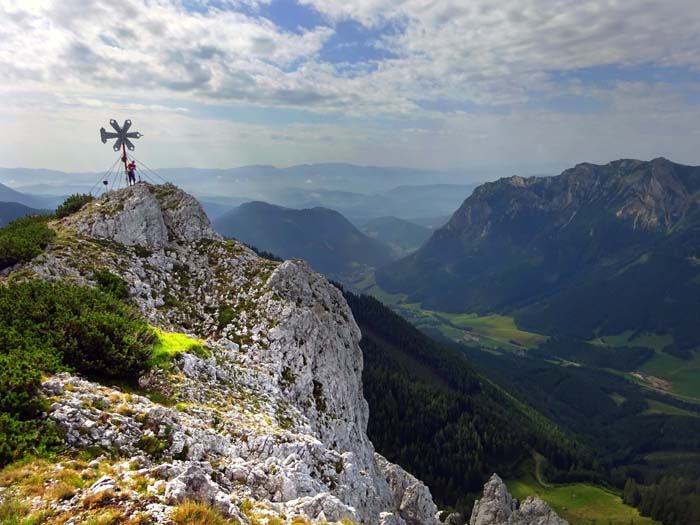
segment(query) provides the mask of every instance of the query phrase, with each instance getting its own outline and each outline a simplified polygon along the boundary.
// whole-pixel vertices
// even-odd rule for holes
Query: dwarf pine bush
[[[51,434],[45,432],[47,423],[41,422],[38,416],[45,409],[42,399],[36,393],[43,373],[73,370],[92,378],[136,379],[146,368],[150,360],[155,336],[135,309],[111,294],[95,289],[66,284],[37,281],[29,281],[0,286],[0,465],[15,459],[27,452],[39,450],[49,445]]]

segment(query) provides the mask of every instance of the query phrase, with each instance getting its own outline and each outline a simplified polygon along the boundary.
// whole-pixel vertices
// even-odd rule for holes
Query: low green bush
[[[61,368],[59,362],[50,350],[43,349],[33,337],[23,337],[15,330],[0,330],[0,412],[0,465],[19,458],[27,453],[39,454],[57,445],[58,437],[53,426],[40,420],[39,415],[46,410],[46,402],[35,394],[41,380],[41,368],[55,369]]]
[[[105,269],[102,269],[95,271],[93,275],[99,289],[114,296],[119,299],[127,299],[129,295],[129,290],[127,282],[125,280]]]
[[[0,331],[13,328],[21,337],[38,338],[43,348],[53,348],[64,364],[88,376],[124,378],[136,377],[145,370],[155,338],[151,330],[135,309],[112,295],[95,289],[65,284],[36,281],[29,281],[0,288]]]
[[[55,212],[56,217],[60,219],[77,212],[86,204],[94,200],[94,196],[87,194],[72,194],[63,203],[58,206]]]
[[[73,370],[92,378],[111,378],[130,381],[136,378],[149,366],[155,337],[152,331],[134,308],[111,294],[95,289],[60,283],[29,281],[0,286],[0,394],[0,465],[18,458],[27,452],[45,450],[56,439],[48,424],[38,417],[45,409],[42,399],[35,394],[43,373]]]
[[[50,216],[30,216],[14,220],[0,230],[0,270],[21,262],[28,261],[40,254],[55,236],[55,232],[46,225]]]

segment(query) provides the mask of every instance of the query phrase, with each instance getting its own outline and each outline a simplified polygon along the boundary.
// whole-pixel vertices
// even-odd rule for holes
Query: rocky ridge
[[[697,331],[682,313],[692,308],[696,290],[697,231],[700,224],[700,166],[685,166],[660,158],[648,162],[626,159],[602,165],[583,163],[552,177],[508,177],[479,186],[445,224],[416,252],[376,271],[377,283],[385,292],[406,294],[406,301],[421,303],[423,308],[448,312],[496,313],[513,316],[519,328],[538,333],[592,339],[594,333],[610,335],[625,332],[671,333],[678,347],[688,351],[698,345]],[[635,284],[639,282],[648,283],[642,290]]]
[[[203,352],[180,351],[167,367],[153,370],[139,379],[141,394],[103,385],[66,373],[47,378],[41,388],[51,405],[47,415],[63,430],[67,444],[75,450],[98,455],[93,461],[71,458],[54,465],[38,463],[24,468],[60,497],[29,499],[33,510],[56,516],[59,523],[83,523],[102,507],[123,517],[127,523],[172,523],[173,512],[186,501],[207,503],[234,523],[278,525],[284,523],[360,523],[386,525],[437,524],[437,509],[426,485],[375,452],[366,434],[368,409],[362,393],[362,355],[358,344],[361,334],[341,293],[301,261],[274,262],[261,258],[240,243],[217,237],[197,201],[172,185],[156,186],[141,184],[104,195],[73,215],[51,224],[57,233],[56,240],[43,254],[3,276],[6,281],[32,279],[63,280],[94,287],[96,269],[108,269],[129,284],[129,299],[152,326],[164,331],[186,334],[203,346]],[[62,484],[67,477],[84,480],[68,491]],[[0,499],[23,486],[19,483],[0,494]]]
[[[700,175],[700,169],[673,163],[663,157],[647,162],[630,159],[622,159],[602,166],[584,162],[553,177],[526,177],[514,176],[483,184],[475,190],[472,197],[467,199],[445,227],[446,230],[461,231],[472,227],[485,236],[498,221],[527,213],[546,214],[559,227],[564,228],[576,215],[586,213],[588,209],[605,207],[620,221],[629,225],[631,229],[655,232],[668,232],[683,220],[692,207],[700,203],[697,192]]]
[[[74,215],[53,224],[58,240],[45,253],[10,275],[7,279],[61,279],[92,286],[95,268],[106,268],[129,283],[130,299],[152,325],[164,331],[184,333],[203,342],[208,358],[182,352],[168,370],[155,370],[140,379],[141,387],[166,397],[170,406],[63,373],[46,380],[42,389],[52,402],[49,414],[66,433],[66,442],[78,449],[96,447],[117,452],[120,458],[138,458],[136,470],[117,470],[113,478],[125,501],[144,499],[137,493],[130,493],[128,480],[135,473],[146,479],[146,491],[161,511],[152,515],[157,523],[165,519],[167,508],[189,499],[204,501],[244,523],[268,517],[326,522],[345,520],[362,523],[434,523],[437,511],[427,488],[414,477],[376,455],[366,435],[368,412],[361,385],[362,356],[359,346],[360,332],[340,292],[300,260],[278,264],[261,258],[237,242],[223,240],[213,232],[208,219],[195,199],[171,185],[153,186],[142,184],[103,196]],[[390,470],[392,483],[402,491],[393,490],[387,479]],[[82,495],[73,496],[77,506]]]

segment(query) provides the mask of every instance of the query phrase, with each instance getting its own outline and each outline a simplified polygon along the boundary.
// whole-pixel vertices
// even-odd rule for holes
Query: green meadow
[[[653,349],[655,353],[653,357],[646,362],[639,368],[639,372],[672,382],[671,392],[679,396],[700,400],[700,350],[695,350],[691,359],[687,360],[681,359],[662,351],[665,346],[673,343],[673,337],[669,335],[664,335],[645,333],[634,335],[630,330],[619,334],[602,336],[590,342],[597,345],[613,347],[635,346]]]
[[[522,501],[529,495],[537,495],[545,501],[564,519],[572,525],[589,525],[593,524],[602,525],[651,525],[659,523],[649,518],[642,517],[635,508],[625,505],[619,495],[602,488],[593,485],[581,483],[561,485],[544,486],[536,481],[533,476],[529,475],[520,479],[506,481],[509,490],[514,497]]]
[[[693,351],[693,358],[689,360],[683,360],[663,352],[656,351],[654,357],[645,363],[639,370],[643,373],[665,379],[672,383],[672,392],[675,394],[696,399],[700,399],[700,351]]]
[[[488,350],[524,351],[537,346],[546,340],[546,336],[518,329],[512,317],[494,314],[482,316],[471,313],[450,313],[423,309],[420,303],[408,303],[406,294],[389,294],[377,285],[373,274],[368,274],[360,281],[354,283],[353,287],[360,292],[374,297],[389,306],[411,322],[420,329],[431,329],[439,332],[447,338],[460,342],[477,342],[484,348]]]

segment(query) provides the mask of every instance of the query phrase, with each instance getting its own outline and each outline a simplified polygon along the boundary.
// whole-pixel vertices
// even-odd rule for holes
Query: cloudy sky
[[[665,156],[682,163],[700,164],[700,6],[697,0],[239,0],[134,0],[104,1],[50,0],[0,0],[0,166],[41,167],[68,170],[98,170],[110,165],[115,154],[100,142],[98,130],[112,118],[134,120],[133,129],[142,132],[135,155],[154,167],[229,167],[250,164],[286,165],[329,161],[431,168],[460,168],[466,172],[553,173],[580,161],[606,162],[621,157],[649,158]]]

